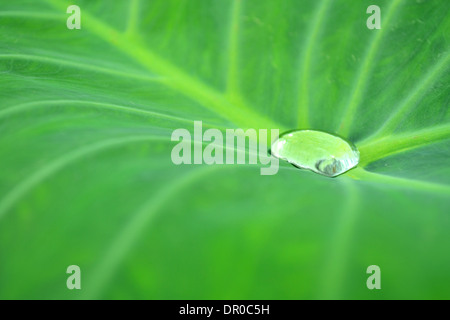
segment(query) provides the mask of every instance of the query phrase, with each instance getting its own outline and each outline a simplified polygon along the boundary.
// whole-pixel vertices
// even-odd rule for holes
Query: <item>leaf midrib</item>
[[[357,145],[361,155],[360,166],[366,166],[375,161],[386,157],[392,155],[424,146],[433,143],[448,139],[450,138],[450,124],[446,124],[413,132],[411,132],[383,137],[370,142]]]
[[[92,16],[84,11],[84,23],[90,26],[91,31],[104,40],[130,56],[143,65],[150,71],[171,79],[168,83],[186,95],[192,97],[206,107],[221,115],[223,114],[234,123],[246,128],[277,128],[286,129],[247,107],[242,99],[234,99],[233,104],[229,101],[226,94],[219,92],[200,81],[190,76],[133,39],[129,37],[129,30],[135,28],[137,21],[130,21],[128,31],[123,34]],[[449,136],[447,126],[440,128],[425,129],[415,132],[380,138],[376,135],[362,142],[360,149],[362,156],[361,166],[364,166],[383,157],[445,139]],[[230,63],[232,68],[236,68],[236,56],[237,31],[230,30]],[[372,58],[376,51],[377,45],[382,35],[378,34],[374,39],[365,59],[365,64],[371,64]],[[449,54],[431,71],[430,77],[420,83],[419,86],[425,86],[430,83],[430,79],[435,77],[441,66],[447,64]],[[392,118],[391,123],[397,121],[411,103],[412,98],[408,97]],[[237,28],[240,8],[237,1],[233,3],[231,28]],[[318,24],[328,2],[324,0],[318,8],[316,26],[312,30],[317,32]],[[358,105],[355,95],[361,91],[357,89],[353,94],[352,103],[347,109],[347,113]],[[58,0],[45,0],[54,6],[65,10],[65,5]],[[390,6],[388,16],[390,18],[401,0],[397,0]],[[366,75],[360,74],[356,83],[356,89],[364,84]],[[228,81],[235,90],[235,71],[228,75]],[[136,19],[134,7],[130,7],[130,20]],[[312,46],[314,38],[314,32],[310,37],[307,50]],[[423,134],[422,139],[409,139],[419,134]],[[50,58],[40,58],[49,62],[57,62]],[[16,55],[16,58],[25,58],[27,55]],[[138,6],[138,2],[132,2],[131,6]],[[400,148],[395,146],[401,144]],[[305,58],[307,62],[307,53]],[[102,70],[108,72],[111,70]]]
[[[206,107],[221,115],[225,116],[237,125],[246,128],[279,128],[283,131],[288,129],[276,124],[254,110],[247,107],[243,99],[235,98],[232,103],[228,100],[227,95],[217,91],[200,81],[193,78],[170,63],[166,61],[139,43],[127,36],[127,33],[121,33],[93,17],[88,13],[84,13],[84,22],[90,25],[95,34],[135,59],[148,69],[172,80],[167,82],[186,95],[190,96]],[[430,143],[448,138],[447,132],[437,130],[437,136],[432,128],[431,130],[422,130],[405,135],[389,136],[389,147],[379,144],[378,133],[361,143],[362,165],[366,165],[374,161],[394,153],[400,152],[424,145],[424,141]],[[408,97],[392,118],[391,122],[397,121],[410,105],[412,98]],[[435,77],[439,69],[435,66],[428,77],[418,85],[421,89],[431,83],[430,79]],[[381,35],[375,37],[375,42],[368,51],[372,53],[367,55],[365,61],[370,64],[378,42]],[[231,50],[230,54],[235,55],[237,35],[230,31]],[[232,12],[233,17],[236,21],[230,25],[233,29],[236,25],[240,9],[235,2]],[[425,139],[413,141],[405,141],[405,137],[411,136],[420,133],[425,133]],[[63,4],[57,0],[45,0],[56,7],[63,8]],[[394,9],[402,1],[399,0],[390,6],[389,16],[393,15]],[[318,8],[318,20],[323,14],[326,1]],[[450,55],[446,55],[439,63],[439,67],[446,64]],[[364,78],[361,74],[357,81],[358,87],[364,84]],[[237,57],[230,57],[230,63],[235,66]],[[401,141],[402,147],[394,150],[393,146]],[[309,43],[308,48],[313,44]],[[350,101],[355,101],[353,97]]]

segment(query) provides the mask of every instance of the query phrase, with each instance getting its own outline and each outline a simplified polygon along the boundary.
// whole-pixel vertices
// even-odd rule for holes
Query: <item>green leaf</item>
[[[19,0],[0,3],[0,298],[34,298],[259,299],[345,298],[371,299],[450,298],[449,212],[450,172],[448,164],[450,128],[449,95],[450,67],[448,1],[379,0],[375,1],[159,0],[74,1],[81,7],[81,30],[66,29],[67,8],[72,2],[60,0]],[[178,127],[193,130],[194,120],[202,120],[206,128],[313,129],[341,135],[357,145],[362,159],[358,167],[334,179],[282,164],[277,175],[261,176],[259,165],[174,165],[171,161],[171,132]],[[67,266],[79,265],[82,273],[82,290],[67,290]],[[368,290],[366,268],[371,265],[381,266],[381,290]],[[381,30],[369,30],[366,25],[368,5],[381,7]]]

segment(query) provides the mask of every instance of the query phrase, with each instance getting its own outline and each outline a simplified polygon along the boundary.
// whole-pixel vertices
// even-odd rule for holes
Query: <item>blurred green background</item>
[[[450,2],[443,0],[392,0],[388,1],[314,0],[119,0],[113,1],[1,0],[0,5],[0,299],[450,299],[450,200],[449,19]],[[170,154],[175,143],[170,141],[171,132],[178,127],[193,131],[193,120],[202,120],[205,127],[230,128],[310,128],[340,134],[357,144],[361,152],[361,166],[334,180],[282,164],[277,175],[261,177],[259,165],[172,165]],[[81,7],[81,30],[66,29],[67,7],[72,3]],[[67,290],[67,266],[80,265],[82,290]],[[381,30],[369,30],[366,25],[368,5],[381,7]],[[367,290],[368,265],[381,267],[381,290]]]

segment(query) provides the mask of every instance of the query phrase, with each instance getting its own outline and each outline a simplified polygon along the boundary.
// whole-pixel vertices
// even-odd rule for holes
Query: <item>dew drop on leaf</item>
[[[306,169],[330,177],[335,177],[349,170],[357,165],[359,161],[359,152],[353,144],[338,136],[330,134],[325,132],[312,130],[296,130],[283,133],[272,145],[270,151],[272,155],[288,162],[299,168]]]

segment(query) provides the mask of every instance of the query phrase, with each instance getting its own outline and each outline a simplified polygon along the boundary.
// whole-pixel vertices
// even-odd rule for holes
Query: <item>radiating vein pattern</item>
[[[344,107],[344,111],[338,132],[343,135],[347,136],[354,119],[354,115],[357,107],[361,104],[363,96],[367,89],[366,86],[367,81],[373,71],[373,64],[380,47],[383,37],[389,30],[389,25],[392,21],[399,6],[402,0],[394,0],[389,5],[384,15],[383,24],[383,28],[375,33],[374,34],[366,52],[362,62],[359,67],[351,93],[350,99]]]
[[[67,29],[67,7],[75,2],[63,0],[18,0],[0,3],[0,299],[311,299],[315,298],[362,299],[450,299],[449,248],[450,140],[450,39],[448,35],[450,2],[437,0],[419,1],[273,0],[155,0],[75,1],[81,10],[81,30]],[[193,122],[202,120],[202,139],[212,132],[220,134],[183,149],[179,156],[184,158],[236,149],[238,138],[233,145],[225,145],[226,129],[278,129],[282,132],[307,128],[341,136],[355,144],[360,153],[359,165],[333,179],[280,162],[277,175],[260,176],[262,164],[198,165],[172,163],[171,154],[179,141],[170,141],[175,128],[194,138]],[[368,290],[365,285],[367,266],[377,264],[382,270],[382,291]],[[67,266],[77,264],[82,270],[82,291],[66,289]],[[370,3],[381,7],[381,29],[369,30],[366,25]],[[246,160],[257,151],[246,148]],[[271,159],[264,148],[261,159]]]

